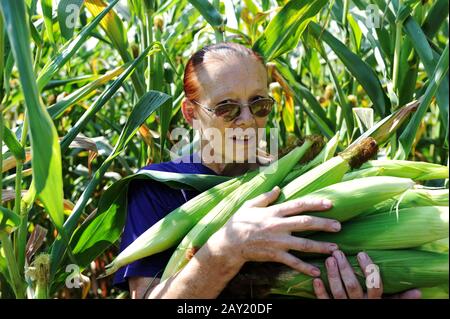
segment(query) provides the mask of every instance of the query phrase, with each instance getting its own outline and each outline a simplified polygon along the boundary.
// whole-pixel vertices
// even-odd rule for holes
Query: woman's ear
[[[191,125],[193,124],[193,120],[196,119],[195,110],[195,106],[189,101],[186,98],[182,100],[181,110],[183,115],[183,116],[187,122]]]

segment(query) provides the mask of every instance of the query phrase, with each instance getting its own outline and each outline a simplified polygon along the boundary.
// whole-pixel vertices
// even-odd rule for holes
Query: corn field
[[[444,290],[448,299],[448,176],[449,48],[448,44],[449,4],[447,0],[330,0],[52,0],[0,0],[0,143],[2,147],[0,185],[0,298],[128,298],[128,293],[113,287],[111,277],[100,278],[117,257],[119,240],[125,222],[123,185],[142,166],[171,160],[177,141],[171,137],[172,130],[181,127],[188,129],[193,140],[186,148],[195,144],[193,130],[186,122],[181,111],[184,66],[193,53],[207,45],[226,41],[240,43],[258,52],[266,61],[271,93],[276,102],[265,129],[278,128],[277,143],[287,159],[306,136],[322,136],[330,150],[327,155],[318,155],[305,166],[292,166],[291,178],[285,171],[266,191],[277,185],[282,186],[284,200],[309,195],[351,196],[332,187],[363,177],[367,180],[367,197],[378,191],[377,185],[387,187],[375,203],[369,201],[351,216],[336,212],[342,222],[348,220],[355,233],[364,232],[365,220],[377,219],[397,230],[394,216],[382,214],[397,203],[398,195],[405,199],[396,207],[398,216],[410,216],[411,223],[432,224],[434,215],[447,211],[447,230],[443,229],[436,216],[436,237],[422,240],[430,234],[410,226],[417,240],[404,245],[376,246],[384,240],[375,237],[364,246],[353,246],[352,234],[339,237],[349,254],[361,249],[376,250],[374,255],[386,268],[402,253],[417,268],[433,253],[447,253],[447,286],[437,278],[429,287]],[[179,188],[187,187],[203,191],[228,183],[229,188],[216,191],[225,198],[245,181],[256,176],[247,174],[233,182],[222,176],[198,177],[149,174],[145,177]],[[282,268],[280,276],[273,275],[271,289],[261,289],[261,296],[273,294],[311,297],[311,291],[300,287],[298,282],[307,283],[309,279]],[[336,153],[343,154],[369,136],[377,141],[378,149],[362,167],[353,167],[346,156],[328,163]],[[257,267],[229,285],[237,294],[248,279],[258,271]],[[295,189],[288,188],[298,175],[323,181],[318,185],[295,183]],[[188,261],[174,258],[164,274],[169,276]],[[189,233],[170,244],[190,246]],[[412,258],[409,249],[421,246],[426,248]],[[392,238],[395,243],[406,243],[407,238]],[[285,289],[286,285],[296,285],[298,292]],[[433,271],[441,271],[442,257]],[[411,180],[423,188],[413,189]],[[387,255],[379,254],[383,249],[391,251]],[[405,249],[398,255],[391,249]],[[304,155],[297,152],[296,163]],[[192,230],[203,216],[198,216]],[[325,234],[311,234],[319,238]]]

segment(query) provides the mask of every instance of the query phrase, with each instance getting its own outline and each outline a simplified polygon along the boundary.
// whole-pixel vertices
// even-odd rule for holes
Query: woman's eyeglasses
[[[264,117],[268,115],[271,111],[273,107],[275,101],[272,97],[260,98],[247,104],[244,104],[232,102],[228,102],[217,105],[214,109],[205,106],[194,100],[191,100],[204,109],[214,114],[219,117],[222,117],[225,121],[229,122],[234,120],[240,115],[242,107],[248,106],[252,114],[257,117]]]

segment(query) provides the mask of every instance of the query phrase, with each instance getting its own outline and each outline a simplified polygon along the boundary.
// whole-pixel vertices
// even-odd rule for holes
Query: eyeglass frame
[[[213,108],[210,108],[202,104],[195,100],[191,100],[189,101],[193,102],[207,111],[208,111],[214,114],[215,116],[215,109],[222,105],[229,104],[234,104],[239,105],[241,110],[243,109],[241,108],[245,106],[249,107],[251,113],[254,114],[251,111],[250,105],[258,101],[262,100],[266,100],[268,99],[272,101],[274,105],[276,102],[276,101],[273,97],[269,96],[265,97],[263,97],[251,102],[252,103],[244,103],[232,102],[222,103],[217,105]],[[235,118],[234,119],[230,121],[230,122],[234,120]]]

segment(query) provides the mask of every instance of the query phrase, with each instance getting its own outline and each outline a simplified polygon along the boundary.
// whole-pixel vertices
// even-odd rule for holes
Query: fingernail
[[[333,222],[332,227],[335,231],[339,231],[341,228],[341,224],[338,222]]]
[[[335,244],[330,244],[329,247],[330,251],[334,251],[338,249],[338,246]]]
[[[314,268],[311,270],[311,274],[314,276],[320,276],[320,270],[318,268]]]
[[[275,186],[272,190],[272,191],[277,192],[280,190],[279,186]]]
[[[320,288],[321,285],[320,280],[316,279],[313,281],[313,283],[316,288]]]
[[[322,201],[322,205],[327,208],[330,208],[332,206],[332,202],[330,200],[324,199]]]
[[[362,252],[360,252],[357,256],[360,261],[367,261],[368,258],[366,257],[368,257],[366,253]]]
[[[334,251],[335,256],[340,260],[342,261],[344,260],[344,256],[342,252],[343,251],[336,250],[338,251]]]
[[[326,261],[328,264],[328,266],[333,267],[337,266],[336,265],[335,260],[332,256],[330,259],[329,257]]]

